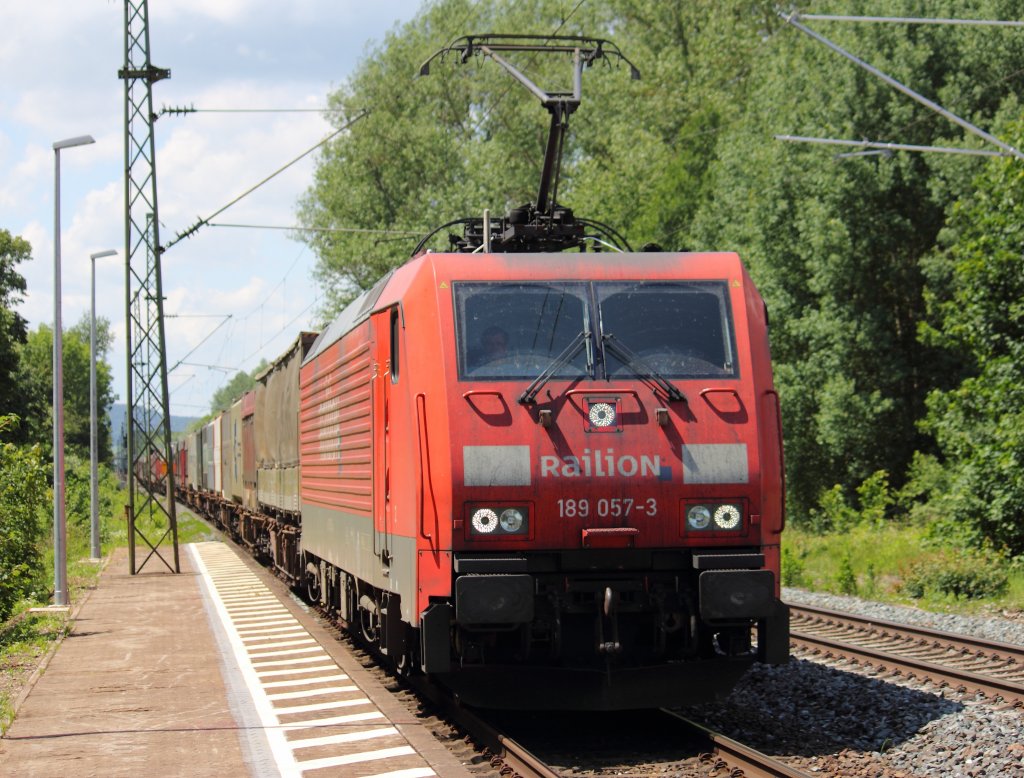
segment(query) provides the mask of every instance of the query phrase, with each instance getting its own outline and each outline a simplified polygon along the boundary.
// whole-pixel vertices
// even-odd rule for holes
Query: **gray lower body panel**
[[[380,589],[398,594],[401,599],[402,620],[414,626],[418,626],[419,616],[416,607],[417,595],[416,539],[375,532],[371,518],[305,503],[302,507],[302,525],[301,550],[309,553]]]

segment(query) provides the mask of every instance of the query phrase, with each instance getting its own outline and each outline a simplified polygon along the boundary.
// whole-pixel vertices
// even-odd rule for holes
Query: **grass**
[[[7,623],[0,633],[0,735],[6,732],[14,717],[14,702],[54,641],[64,636],[68,630],[67,617],[59,614],[30,614],[26,612]]]
[[[849,594],[891,603],[908,604],[931,610],[979,614],[1003,610],[1024,611],[1024,566],[1010,564],[1000,555],[975,552],[969,554],[953,549],[937,547],[923,528],[892,523],[881,526],[861,524],[844,533],[818,535],[791,528],[784,534],[782,579],[784,585],[839,594]],[[906,592],[913,587],[907,586],[923,567],[945,568],[954,563],[984,579],[998,573],[1007,577],[1006,589],[1001,595],[970,598],[926,587],[923,596],[914,599]]]

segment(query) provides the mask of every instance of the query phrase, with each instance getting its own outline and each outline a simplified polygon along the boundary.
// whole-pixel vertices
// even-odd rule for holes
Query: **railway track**
[[[1024,646],[995,642],[969,636],[810,607],[791,605],[791,643],[796,647],[825,658],[844,658],[970,692],[975,692],[1019,706],[1024,705]]]
[[[662,713],[679,720],[692,734],[708,742],[708,750],[701,755],[700,760],[717,768],[725,769],[729,776],[742,776],[746,778],[809,778],[809,774],[788,765],[774,758],[732,739],[720,734],[684,717],[680,713],[667,709],[662,709]]]

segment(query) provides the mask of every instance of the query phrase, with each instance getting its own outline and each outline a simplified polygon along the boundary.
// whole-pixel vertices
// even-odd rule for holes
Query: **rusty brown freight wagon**
[[[271,515],[297,515],[299,510],[299,462],[298,437],[299,366],[317,336],[317,333],[303,332],[283,355],[256,377],[254,439],[255,445],[257,502]]]

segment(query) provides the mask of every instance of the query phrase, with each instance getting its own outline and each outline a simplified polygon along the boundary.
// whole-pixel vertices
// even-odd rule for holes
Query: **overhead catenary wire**
[[[223,320],[212,330],[192,349],[172,367],[167,370],[168,374],[172,373],[176,368],[183,364],[185,360],[201,347],[206,341],[232,318],[233,314],[225,314]]]
[[[786,22],[805,34],[861,67],[893,88],[973,134],[1002,149],[1018,159],[1024,160],[1024,153],[951,112],[844,49],[824,36],[797,21],[800,16],[797,12],[789,13],[778,11],[778,15]]]
[[[183,107],[162,106],[158,115],[168,115],[175,116],[199,113],[328,113],[338,110],[327,107],[319,108],[248,108],[200,109],[193,106]]]
[[[975,156],[1008,157],[1013,155],[1006,152],[983,149],[976,149],[956,147],[945,147],[883,142],[849,140],[777,134],[773,136],[776,140],[782,141],[826,145],[830,145],[890,151],[902,150],[907,151],[971,155]]]
[[[270,343],[286,331],[315,305],[322,299],[318,295],[303,309],[277,331],[262,343],[252,352],[242,359],[242,363],[248,362],[252,358],[256,356]]]
[[[970,26],[1024,27],[1024,21],[1012,20],[953,19],[949,18],[901,17],[865,16],[814,14],[800,14],[800,18],[809,20],[820,21],[879,23],[910,24],[937,25]]]
[[[422,230],[370,229],[372,228],[316,227],[273,225],[243,224],[238,223],[208,222],[206,226],[215,227],[275,230],[305,232],[340,233],[355,233],[412,236],[418,236],[422,234]]]

